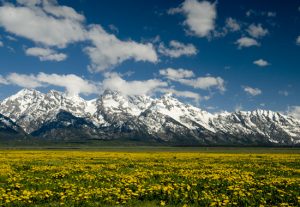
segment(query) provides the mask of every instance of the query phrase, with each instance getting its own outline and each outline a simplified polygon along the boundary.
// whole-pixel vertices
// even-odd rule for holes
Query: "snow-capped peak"
[[[70,113],[74,116],[81,118],[95,125],[92,131],[97,127],[102,129],[106,127],[110,130],[108,136],[113,136],[114,131],[121,131],[122,129],[141,130],[146,134],[154,136],[164,137],[164,140],[170,140],[174,136],[181,136],[192,137],[199,140],[204,139],[208,142],[213,141],[208,139],[214,139],[223,141],[235,139],[238,142],[253,141],[261,143],[263,138],[265,142],[278,143],[300,143],[300,121],[293,118],[273,111],[259,109],[252,111],[223,112],[217,114],[213,114],[191,105],[183,103],[177,99],[170,93],[165,94],[159,98],[155,99],[145,95],[124,95],[117,91],[107,90],[96,99],[90,100],[85,100],[78,96],[71,96],[65,93],[53,90],[45,94],[33,89],[23,89],[14,95],[3,100],[0,104],[0,113],[14,121],[28,133],[34,132],[50,121],[55,121],[55,118],[62,110]]]
[[[98,106],[100,106],[104,109],[113,112],[118,112],[125,113],[130,115],[137,116],[142,112],[151,104],[153,99],[147,96],[129,95],[124,95],[121,93],[117,91],[107,90],[105,90],[103,94],[99,97],[98,102]]]
[[[20,100],[29,99],[33,99],[42,95],[42,93],[34,89],[31,89],[25,88],[19,91],[15,94],[3,100],[5,101],[2,102],[10,100],[11,101],[19,99]]]
[[[169,117],[182,124],[188,128],[190,129],[194,129],[198,127],[200,125],[208,129],[208,130],[215,131],[210,127],[209,123],[213,115],[208,112],[202,110],[191,105],[180,102],[179,100],[173,97],[171,93],[169,93],[164,95],[159,99],[154,100],[151,105],[148,109],[153,114],[159,113]],[[156,116],[151,116],[154,117]]]
[[[7,98],[1,102],[0,107],[0,113],[11,118],[12,120],[17,122],[25,131],[30,132],[37,129],[41,124],[50,119],[54,117],[60,110],[64,110],[69,112],[77,116],[84,117],[88,116],[90,112],[91,113],[95,113],[97,107],[92,105],[95,101],[88,102],[83,99],[79,97],[71,97],[62,92],[52,90],[45,94],[33,89],[23,89],[12,96]]]

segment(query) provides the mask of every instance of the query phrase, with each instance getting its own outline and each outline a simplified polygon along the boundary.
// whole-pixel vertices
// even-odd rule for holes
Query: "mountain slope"
[[[72,140],[85,139],[115,139],[132,138],[142,140],[152,140],[163,143],[189,145],[197,144],[218,145],[234,144],[241,145],[258,145],[272,144],[285,145],[300,144],[300,121],[276,112],[261,110],[214,114],[209,113],[191,105],[183,103],[168,94],[156,99],[146,96],[125,96],[116,91],[107,90],[96,99],[87,101],[77,96],[72,96],[56,91],[50,91],[46,94],[30,89],[24,89],[0,103],[0,112],[22,127],[26,132],[35,136],[47,139]]]
[[[23,89],[16,94],[3,100],[0,105],[0,113],[4,114],[5,116],[9,117],[25,130],[28,134],[32,132],[39,129],[43,123],[49,120],[54,117],[61,110],[65,110],[77,116],[89,118],[95,111],[95,101],[86,101],[79,97],[69,97],[65,94],[57,91],[51,90],[48,94],[44,94],[38,91],[31,89]]]
[[[27,136],[23,129],[13,122],[12,120],[5,116],[1,114],[0,115],[0,140],[8,140],[15,139],[24,138]]]
[[[300,131],[300,122],[297,120],[287,116],[281,114],[277,112],[268,111],[264,110],[256,110],[249,112],[245,111],[241,111],[232,113],[226,113],[220,114],[213,120],[212,124],[218,133],[226,135],[228,137],[235,137],[235,142],[239,139],[245,138],[249,141],[249,139],[257,139],[256,142],[267,143],[284,144],[288,144],[299,143]]]
[[[153,101],[151,105],[139,116],[139,121],[143,123],[147,129],[149,133],[156,137],[165,140],[163,141],[180,142],[205,143],[212,139],[213,135],[214,129],[209,126],[209,120],[214,116],[209,113],[187,104],[182,103],[176,99],[169,94],[167,94],[159,99]]]
[[[58,140],[76,140],[98,138],[102,134],[93,123],[83,118],[77,117],[66,111],[60,110],[53,118],[45,122],[42,127],[30,134],[36,136],[43,138],[48,138]]]

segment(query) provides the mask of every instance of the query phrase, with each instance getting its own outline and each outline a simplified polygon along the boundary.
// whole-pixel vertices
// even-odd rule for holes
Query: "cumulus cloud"
[[[265,60],[261,59],[257,60],[252,63],[258,66],[263,67],[270,65],[270,63]]]
[[[78,76],[73,74],[62,75],[56,74],[52,74],[40,73],[36,75],[30,74],[24,74],[12,73],[7,76],[6,75],[5,81],[9,84],[17,85],[21,87],[30,88],[35,88],[44,87],[48,85],[57,86],[65,88],[68,94],[74,96],[74,95],[85,94],[89,94],[98,93],[98,88],[97,84],[93,83]]]
[[[85,19],[86,18],[82,15],[76,12],[73,8],[66,6],[58,6],[56,2],[56,0],[54,0],[54,4],[53,1],[53,0],[52,1],[46,0],[46,1],[44,0],[43,3],[43,7],[44,11],[58,18],[64,18],[69,19],[74,21],[83,22]]]
[[[55,74],[51,74],[39,73],[36,77],[39,82],[48,84],[65,88],[67,90],[68,94],[74,96],[72,95],[84,94],[88,95],[89,94],[93,94],[98,92],[98,88],[96,84],[95,84],[76,75],[72,74],[63,75]]]
[[[244,86],[243,88],[246,93],[252,96],[256,96],[262,94],[262,91],[258,88],[253,88],[249,86]]]
[[[193,71],[180,68],[181,69],[166,68],[168,69],[162,69],[159,71],[160,75],[161,75],[170,80],[181,83],[181,84],[193,87],[193,88],[207,90],[213,88],[215,88],[223,92],[226,90],[225,85],[225,81],[220,77],[214,77],[210,76],[193,78],[191,78],[195,76],[193,72]]]
[[[112,34],[107,33],[100,25],[86,25],[84,16],[76,12],[73,8],[65,6],[58,5],[55,0],[48,1],[34,0],[18,0],[18,4],[14,5],[10,3],[4,3],[0,8],[0,27],[3,27],[9,33],[29,39],[45,48],[50,48],[54,47],[61,48],[65,48],[68,44],[80,42],[84,42],[89,45],[84,48],[84,52],[89,56],[91,63],[88,68],[93,72],[97,72],[112,68],[124,61],[131,59],[135,61],[143,61],[156,62],[158,59],[156,51],[151,43],[146,44],[138,43],[132,40],[122,41]],[[35,49],[33,54],[43,60],[61,60],[67,58],[61,53],[58,54],[53,51],[40,50]],[[43,54],[47,53],[45,56],[39,54]]]
[[[0,47],[4,47],[2,46],[4,45],[2,41],[0,41]]]
[[[2,75],[0,75],[0,84],[4,84],[4,85],[8,84],[7,80],[5,78],[4,79]]]
[[[178,97],[181,97],[193,100],[197,105],[202,100],[208,100],[211,96],[201,96],[197,93],[190,91],[181,91],[169,86],[168,82],[158,79],[136,80],[125,80],[122,75],[114,72],[110,73],[109,72],[105,73],[103,81],[99,82],[95,82],[85,79],[74,74],[48,74],[41,72],[37,74],[27,74],[11,73],[3,78],[0,74],[0,84],[11,85],[15,85],[26,88],[36,88],[54,86],[64,88],[69,96],[76,96],[80,94],[88,95],[91,94],[99,94],[107,89],[118,91],[124,95],[154,95],[158,93],[171,93]],[[187,85],[191,85],[195,84],[195,88],[199,88],[206,89],[217,86],[219,84],[212,81],[213,77],[204,77],[212,80],[199,80],[202,78],[197,78],[198,82],[193,84],[187,83]],[[177,77],[191,77],[191,75],[185,74]],[[188,79],[179,79],[183,81]],[[169,77],[175,77],[174,75]],[[203,81],[203,83],[199,82]]]
[[[165,69],[161,69],[159,72],[160,75],[164,76],[168,79],[172,80],[176,80],[181,79],[194,77],[195,76],[193,72],[193,71],[180,68],[180,69],[167,68]]]
[[[67,55],[63,53],[58,53],[54,50],[48,48],[44,48],[34,47],[33,48],[29,48],[25,50],[26,55],[38,57],[40,60],[41,61],[57,61],[57,62],[65,60],[67,57]]]
[[[30,6],[34,6],[38,5],[42,3],[42,0],[17,0],[18,3],[22,5]]]
[[[98,94],[102,92],[107,89],[114,90],[118,91],[125,95],[151,95],[158,91],[163,89],[167,87],[168,83],[158,79],[138,80],[128,81],[123,78],[120,74],[116,73],[105,73],[105,79],[101,82],[95,82],[85,79],[74,74],[48,74],[41,72],[37,74],[26,74],[12,73],[4,77],[0,76],[0,84],[5,84],[16,85],[21,87],[30,88],[35,88],[51,86],[63,87],[70,96],[76,96],[80,94],[86,94],[84,95],[94,94]],[[192,96],[190,93],[185,96]]]
[[[241,48],[245,47],[260,46],[260,42],[259,44],[255,39],[247,37],[242,37],[236,41],[235,44],[237,44],[239,49],[243,49]]]
[[[252,24],[248,27],[247,31],[249,35],[255,38],[259,38],[263,37],[269,33],[269,31],[268,30],[263,28],[261,24],[255,25],[256,24]]]
[[[46,13],[59,18],[67,18],[76,20],[80,21],[84,21],[85,19],[86,18],[82,15],[76,12],[73,8],[65,6],[59,6],[56,0],[17,0],[17,3],[23,6],[25,6],[36,9],[38,9],[34,7],[40,6]]]
[[[47,46],[51,46],[64,47],[68,44],[74,42],[81,41],[85,39],[85,32],[84,28],[82,24],[82,19],[78,18],[78,14],[70,7],[63,7],[56,5],[51,6],[53,11],[46,9],[49,6],[41,7],[35,6],[35,4],[29,7],[28,8],[28,4],[25,6],[15,6],[11,4],[5,4],[0,7],[0,26],[4,27],[5,30],[16,35],[27,38],[35,42],[43,44]],[[64,12],[58,12],[55,14],[54,10],[64,10]],[[51,15],[49,15],[49,11]]]
[[[6,77],[6,81],[10,84],[15,85],[22,87],[29,88],[33,88],[42,87],[43,85],[37,78],[36,76],[32,74],[28,75],[24,74],[12,73]]]
[[[194,88],[206,90],[213,88],[215,88],[223,92],[226,90],[225,87],[225,81],[220,77],[216,77],[208,76],[206,77],[199,77],[195,79],[179,79],[178,82],[185,85],[191,86]]]
[[[219,38],[219,37],[223,37],[227,35],[228,33],[233,32],[237,32],[241,30],[241,25],[237,20],[232,18],[233,17],[228,17],[230,18],[226,18],[225,23],[225,25],[223,27],[215,29],[213,32],[213,36]]]
[[[288,107],[287,115],[288,113],[288,115],[293,117],[299,120],[300,120],[300,106],[290,106],[292,107]]]
[[[120,92],[125,95],[150,95],[161,88],[168,86],[168,84],[158,79],[139,80],[129,81],[124,80],[118,73],[107,73],[105,78],[102,82],[102,87],[105,91],[105,89],[116,90]]]
[[[92,25],[88,33],[88,36],[91,41],[93,45],[85,48],[84,50],[88,55],[91,60],[91,64],[89,66],[89,70],[92,72],[99,72],[115,66],[126,60],[132,59],[136,61],[142,61],[157,62],[158,58],[155,49],[151,43],[145,44],[138,43],[130,40],[128,41],[123,41],[119,40],[116,36],[112,34],[108,34],[100,25]]]
[[[230,17],[228,18],[227,18],[225,22],[226,24],[226,28],[227,28],[231,31],[236,32],[234,31],[239,31],[241,28],[240,24],[237,22],[238,21]]]
[[[169,42],[169,47],[167,47],[162,43],[160,44],[158,49],[159,53],[164,54],[162,55],[168,56],[172,58],[177,58],[181,56],[188,56],[195,55],[197,54],[197,50],[195,46],[192,44],[186,44],[173,40]]]
[[[181,5],[180,7],[170,9],[168,13],[170,14],[179,13],[185,15],[186,20],[182,23],[188,27],[190,33],[196,36],[201,37],[205,37],[210,35],[210,32],[214,30],[215,26],[215,20],[217,16],[216,7],[215,3],[211,3],[207,1],[202,1],[200,2],[196,0],[185,0]]]

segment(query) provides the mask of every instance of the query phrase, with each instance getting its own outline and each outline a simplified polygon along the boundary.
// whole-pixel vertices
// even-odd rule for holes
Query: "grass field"
[[[300,154],[298,149],[229,149],[205,148],[201,149],[193,148],[182,149],[178,148],[153,149],[149,148],[120,148],[113,150],[113,147],[100,150],[4,150],[0,151],[0,206],[300,206]]]

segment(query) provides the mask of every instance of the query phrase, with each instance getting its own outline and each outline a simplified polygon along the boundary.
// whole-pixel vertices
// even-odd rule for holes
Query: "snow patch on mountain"
[[[130,95],[123,95],[117,91],[107,90],[100,96],[96,99],[90,100],[85,100],[78,96],[70,96],[64,93],[52,90],[45,94],[32,89],[23,89],[14,95],[7,98],[0,103],[0,113],[8,117],[19,125],[28,133],[34,132],[42,127],[46,123],[55,122],[57,119],[56,115],[62,111],[66,111],[76,117],[85,119],[89,123],[93,123],[85,127],[92,127],[92,131],[105,129],[111,135],[116,132],[121,133],[125,130],[140,132],[144,134],[152,135],[165,141],[172,140],[172,137],[182,137],[191,138],[205,142],[216,142],[216,140],[220,140],[225,143],[227,139],[232,142],[236,141],[240,143],[251,140],[258,141],[281,144],[300,143],[300,121],[291,117],[276,112],[264,110],[229,112],[224,112],[217,114],[213,114],[191,105],[180,102],[170,94],[166,94],[159,98],[153,98],[146,96]]]

